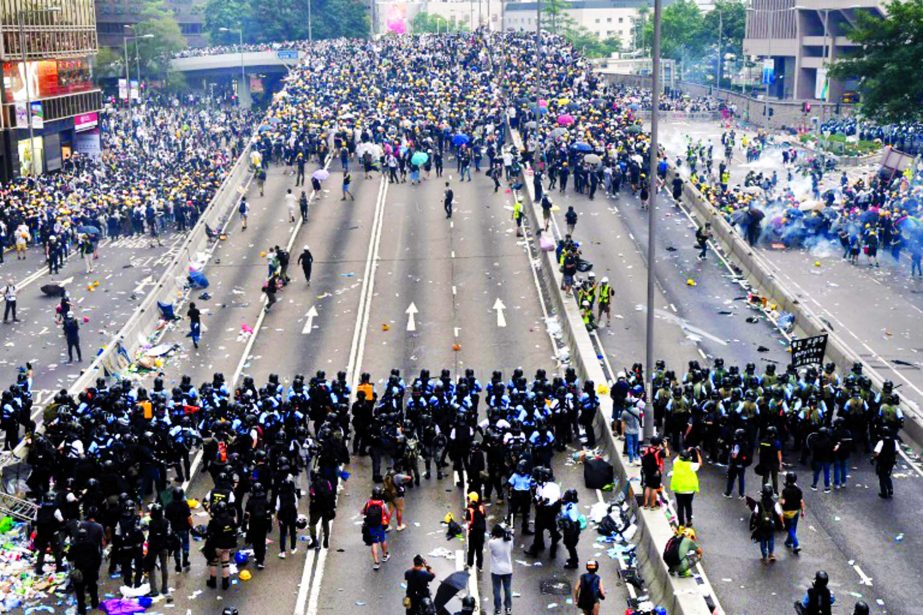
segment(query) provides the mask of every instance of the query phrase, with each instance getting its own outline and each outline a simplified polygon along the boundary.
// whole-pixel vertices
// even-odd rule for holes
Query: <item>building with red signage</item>
[[[102,106],[102,94],[93,82],[92,61],[97,51],[97,35],[93,0],[0,0],[0,58],[3,76],[0,89],[0,180],[31,173],[38,174],[60,169],[65,159],[78,150],[91,155],[99,152],[98,113]]]

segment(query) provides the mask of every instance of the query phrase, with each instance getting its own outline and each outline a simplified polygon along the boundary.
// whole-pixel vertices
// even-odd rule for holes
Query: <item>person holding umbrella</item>
[[[418,553],[413,559],[413,567],[405,572],[404,577],[406,584],[406,594],[403,603],[406,610],[406,615],[417,615],[424,599],[430,597],[429,584],[435,579],[435,575],[426,560]]]

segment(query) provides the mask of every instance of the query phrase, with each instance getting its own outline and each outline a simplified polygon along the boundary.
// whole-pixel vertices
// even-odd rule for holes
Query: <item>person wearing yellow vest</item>
[[[677,521],[679,526],[691,527],[693,523],[693,509],[692,504],[694,496],[699,490],[699,479],[697,474],[702,462],[701,454],[696,447],[685,449],[674,462],[670,488],[676,497]]]
[[[523,214],[523,205],[520,199],[517,199],[513,207],[513,212],[512,216],[516,224],[516,236],[521,238],[522,234]]]
[[[603,277],[597,288],[598,316],[598,321],[601,325],[604,314],[606,318],[606,326],[609,327],[611,320],[611,302],[614,292],[609,283],[608,277]]]

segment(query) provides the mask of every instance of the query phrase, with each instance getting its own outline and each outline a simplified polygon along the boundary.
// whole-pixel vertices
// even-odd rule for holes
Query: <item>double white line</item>
[[[373,216],[371,236],[364,269],[359,303],[346,372],[353,391],[355,391],[358,384],[361,364],[363,358],[374,291],[374,280],[378,264],[385,206],[389,183],[386,177],[382,176],[380,183]],[[308,550],[300,583],[294,611],[294,615],[317,615],[319,599],[328,550],[324,549],[319,551]]]

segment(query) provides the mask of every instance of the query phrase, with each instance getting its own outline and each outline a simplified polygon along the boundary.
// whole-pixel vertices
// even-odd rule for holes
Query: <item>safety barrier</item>
[[[705,615],[723,612],[705,575],[695,578],[682,578],[670,576],[662,555],[667,542],[674,534],[672,527],[663,512],[642,510],[634,500],[638,521],[638,545],[645,554],[649,570],[653,571],[653,578],[646,579],[656,601],[665,607],[669,613],[677,615]],[[566,298],[561,290],[562,275],[554,252],[542,252],[539,273],[543,285],[561,322],[562,337],[570,351],[571,364],[582,381],[591,380],[597,384],[608,383],[595,348],[584,324],[576,302]],[[622,455],[615,435],[612,431],[612,404],[609,395],[600,396],[601,407],[596,419],[595,430],[603,435],[598,441],[605,450],[621,484],[630,483],[633,488],[640,485],[640,467],[628,465]],[[540,203],[536,203],[531,170],[525,169],[522,176],[524,204],[524,213],[528,213],[535,228],[541,228],[542,213]],[[523,146],[520,135],[507,127],[514,145],[521,151]]]
[[[174,303],[186,294],[186,273],[190,264],[198,260],[207,262],[208,257],[206,253],[210,243],[206,230],[206,225],[217,232],[234,212],[251,173],[249,162],[250,146],[243,151],[193,228],[183,241],[177,253],[171,260],[155,285],[121,329],[107,340],[95,358],[68,389],[73,396],[93,385],[98,377],[106,377],[115,370],[127,365],[138,349],[145,345],[161,320],[157,302]],[[7,459],[4,466],[23,458],[26,446],[23,440]]]
[[[698,189],[686,182],[684,186],[684,202],[690,204],[692,214],[702,223],[711,223],[714,237],[752,285],[772,303],[795,317],[795,326],[805,337],[828,334],[826,356],[843,372],[849,371],[855,363],[860,363],[876,388],[880,388],[884,381],[860,355],[849,347],[811,308],[806,301],[802,301],[773,272],[765,257],[750,247],[733,228],[721,213],[712,206]],[[915,442],[923,442],[923,419],[918,410],[903,402],[902,409],[905,415],[904,429]],[[668,185],[677,172],[671,166],[667,180]]]

